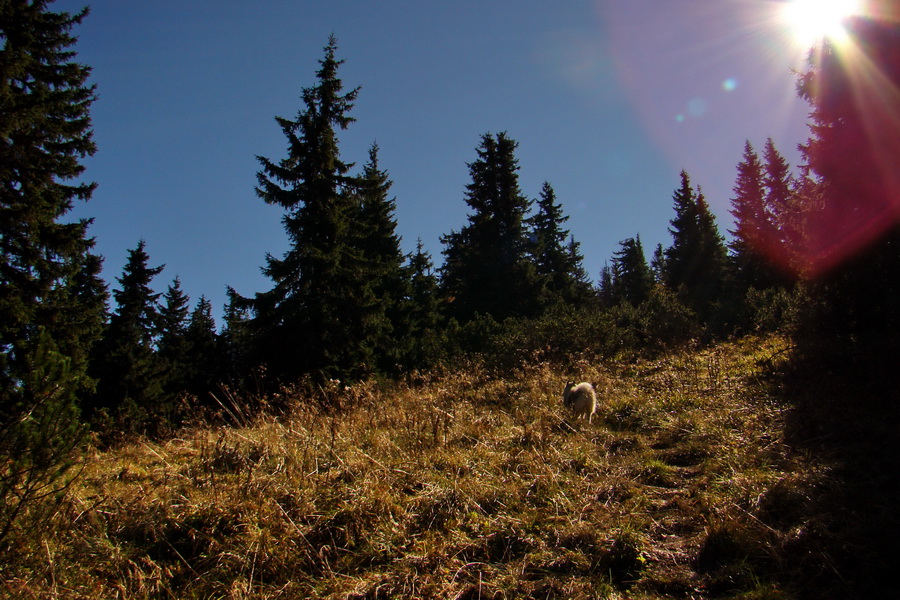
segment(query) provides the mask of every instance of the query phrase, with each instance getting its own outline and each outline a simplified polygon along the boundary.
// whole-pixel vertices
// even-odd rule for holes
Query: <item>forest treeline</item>
[[[190,300],[176,277],[162,294],[154,287],[164,268],[153,264],[142,239],[130,250],[123,271],[109,287],[101,277],[102,258],[95,253],[88,220],[64,221],[74,202],[89,200],[95,184],[82,183],[83,159],[94,153],[89,109],[97,94],[88,67],[76,61],[72,31],[88,13],[52,12],[49,1],[0,3],[3,48],[0,54],[0,287],[0,540],[21,526],[22,508],[55,496],[65,487],[65,472],[90,429],[106,442],[126,433],[162,435],[188,419],[215,418],[218,413],[257,407],[226,405],[282,384],[322,385],[333,379],[390,378],[478,357],[499,369],[528,361],[655,352],[672,345],[782,328],[794,333],[797,361],[890,365],[899,356],[897,159],[900,154],[896,107],[848,70],[853,66],[828,42],[812,51],[797,90],[811,105],[810,139],[801,147],[803,163],[793,170],[769,138],[760,152],[748,141],[738,168],[730,207],[734,222],[727,242],[702,192],[685,171],[673,179],[671,243],[646,253],[639,235],[623,240],[594,285],[583,267],[579,243],[566,228],[567,214],[550,181],[532,199],[520,189],[516,141],[506,132],[486,133],[478,140],[463,198],[469,209],[466,224],[443,235],[440,264],[419,243],[410,255],[401,251],[390,178],[374,143],[360,171],[340,156],[339,135],[352,124],[359,88],[344,90],[335,38],[329,38],[312,85],[303,89],[295,118],[275,118],[288,144],[284,157],[261,157],[255,192],[261,201],[279,206],[290,247],[282,256],[266,256],[263,271],[272,282],[269,290],[247,296],[231,288],[220,326],[206,297]],[[851,31],[857,49],[885,80],[900,85],[900,41],[895,27],[879,20],[857,19]]]
[[[344,91],[335,38],[329,39],[313,85],[302,90],[302,106],[294,119],[276,119],[287,141],[288,154],[277,159],[260,157],[256,196],[283,209],[282,223],[291,245],[282,257],[267,255],[263,270],[273,283],[269,290],[246,297],[231,288],[221,330],[217,329],[209,302],[202,296],[192,309],[177,277],[161,295],[153,288],[164,267],[153,265],[142,240],[132,251],[112,293],[116,305],[91,355],[87,371],[97,388],[81,398],[83,411],[94,425],[114,432],[157,433],[197,409],[220,410],[218,391],[223,384],[241,389],[251,385],[362,379],[373,375],[393,377],[479,354],[496,366],[510,366],[536,354],[561,361],[568,355],[653,351],[694,339],[710,339],[786,323],[797,278],[762,254],[759,230],[774,232],[772,242],[786,246],[793,233],[795,196],[810,183],[792,173],[770,139],[761,160],[748,141],[733,202],[736,225],[733,243],[728,246],[701,191],[684,171],[673,194],[672,245],[657,247],[649,263],[639,235],[621,242],[595,288],[584,268],[579,243],[566,228],[567,214],[550,181],[544,183],[537,198],[529,198],[520,187],[517,143],[506,131],[481,135],[463,198],[469,209],[467,223],[441,237],[443,260],[438,267],[419,239],[415,252],[405,256],[401,249],[389,174],[379,161],[379,147],[374,143],[362,168],[354,173],[339,151],[338,133],[353,124],[352,111],[359,89]]]

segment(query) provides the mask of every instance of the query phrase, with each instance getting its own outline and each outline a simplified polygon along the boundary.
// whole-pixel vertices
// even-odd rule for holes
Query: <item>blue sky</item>
[[[554,185],[593,280],[623,239],[640,234],[649,257],[657,243],[668,245],[673,193],[682,167],[702,186],[724,233],[731,225],[729,198],[745,138],[760,149],[770,135],[793,165],[797,162],[796,144],[805,140],[807,105],[795,97],[792,69],[803,68],[802,54],[773,15],[782,4],[772,0],[499,0],[485,1],[341,0],[179,0],[93,0],[89,17],[76,29],[78,60],[92,67],[99,98],[92,109],[97,154],[86,161],[87,178],[100,184],[91,201],[76,208],[74,216],[95,218],[91,231],[105,260],[104,275],[114,288],[129,250],[144,238],[153,265],[167,265],[154,282],[160,292],[177,276],[193,301],[206,294],[220,315],[229,284],[245,296],[271,287],[260,271],[266,252],[279,256],[288,248],[279,210],[254,195],[259,154],[276,161],[286,155],[286,143],[273,117],[295,117],[302,87],[311,86],[329,33],[337,35],[345,88],[362,87],[352,115],[358,120],[341,136],[342,157],[361,166],[373,141],[380,145],[380,162],[394,181],[398,226],[405,252],[413,250],[418,237],[440,264],[440,236],[466,224],[465,186],[481,133],[505,131],[519,143],[520,181],[524,194],[536,198],[544,180]],[[58,0],[53,9],[76,11],[84,1]]]

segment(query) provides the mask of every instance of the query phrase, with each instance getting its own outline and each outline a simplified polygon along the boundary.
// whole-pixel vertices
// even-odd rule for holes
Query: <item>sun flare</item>
[[[783,8],[782,17],[791,31],[796,42],[805,47],[813,45],[826,38],[836,43],[846,40],[847,34],[843,24],[846,18],[859,13],[861,9],[861,0],[789,0]]]

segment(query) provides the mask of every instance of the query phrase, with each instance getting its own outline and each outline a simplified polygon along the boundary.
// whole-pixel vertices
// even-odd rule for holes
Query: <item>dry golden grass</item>
[[[789,566],[782,563],[782,549],[804,545],[810,490],[827,474],[810,459],[791,452],[782,438],[783,407],[765,386],[765,373],[784,358],[784,340],[749,338],[699,351],[679,352],[654,361],[615,364],[584,362],[568,373],[540,363],[500,378],[474,365],[454,373],[419,377],[416,384],[333,386],[321,392],[344,408],[329,414],[294,389],[281,392],[293,409],[280,418],[263,417],[244,427],[190,430],[164,443],[143,441],[92,456],[52,529],[3,563],[0,595],[29,598],[268,598],[704,598],[709,597],[788,598]],[[593,425],[572,420],[561,405],[560,391],[570,377],[595,382],[601,404]]]

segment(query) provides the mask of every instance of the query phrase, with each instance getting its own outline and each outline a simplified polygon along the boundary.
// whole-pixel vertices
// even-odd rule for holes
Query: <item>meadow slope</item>
[[[812,598],[842,579],[838,559],[824,540],[832,528],[817,506],[831,479],[833,466],[819,455],[792,447],[785,438],[785,420],[791,411],[771,381],[788,356],[784,339],[755,337],[635,362],[582,361],[565,370],[538,363],[501,376],[474,365],[451,372],[411,376],[406,383],[333,384],[314,393],[288,388],[266,400],[287,409],[280,415],[249,419],[224,396],[233,425],[187,429],[164,443],[142,440],[104,451],[94,450],[48,532],[3,560],[0,595],[29,598],[336,598],[359,599],[398,598]],[[595,382],[601,405],[592,425],[570,419],[559,396],[568,378]],[[321,410],[322,401],[341,410]]]

